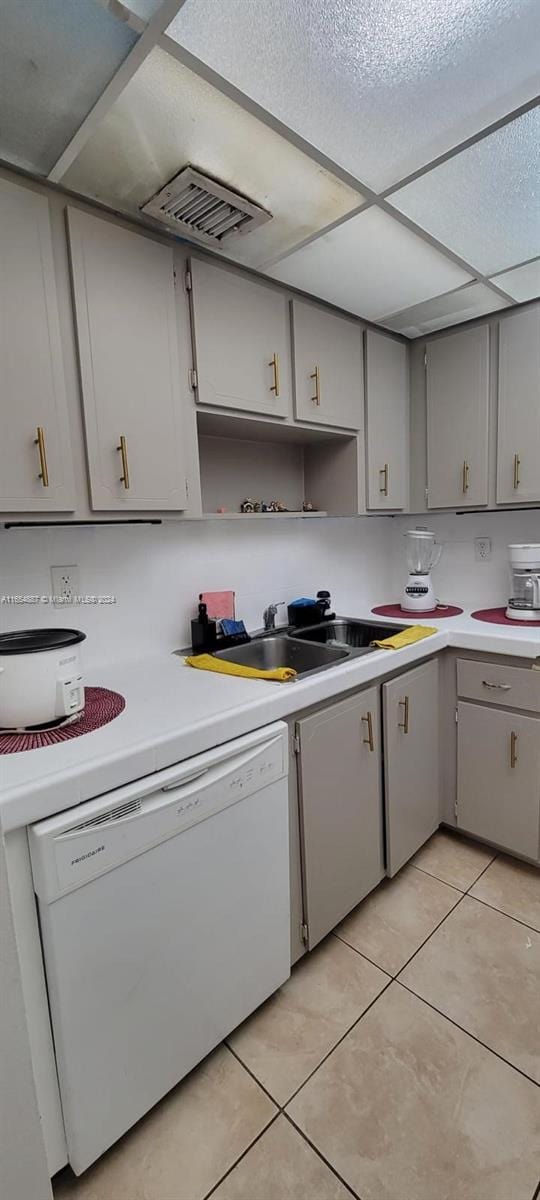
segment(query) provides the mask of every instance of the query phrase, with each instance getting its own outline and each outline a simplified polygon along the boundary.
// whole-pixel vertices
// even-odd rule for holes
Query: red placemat
[[[524,620],[519,620],[512,618],[506,617],[506,607],[501,607],[475,611],[470,616],[482,622],[531,628],[540,627],[540,621]]]
[[[125,700],[123,696],[111,690],[99,687],[85,687],[85,708],[79,720],[71,724],[60,727],[15,733],[10,731],[0,732],[0,755],[35,749],[76,738],[99,728],[111,722],[122,712],[125,706]]]
[[[437,616],[441,618],[456,616],[463,612],[462,608],[454,606],[439,606],[434,609],[429,610],[412,612],[404,609],[398,604],[390,604],[376,607],[371,610],[374,614],[395,618],[405,617],[409,619],[433,616]]]

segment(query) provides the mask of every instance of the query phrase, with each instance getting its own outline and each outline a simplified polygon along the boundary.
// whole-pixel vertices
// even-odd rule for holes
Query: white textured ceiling
[[[539,284],[540,232],[540,109],[533,107],[539,89],[540,0],[277,0],[130,0],[43,0],[29,4],[3,0],[0,35],[0,156],[131,215],[188,162],[270,209],[274,219],[250,234],[223,242],[223,254],[411,336],[537,296]]]

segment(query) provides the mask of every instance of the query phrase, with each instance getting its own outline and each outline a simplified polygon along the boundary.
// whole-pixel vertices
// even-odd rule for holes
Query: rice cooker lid
[[[57,628],[48,628],[44,629],[21,630],[0,634],[0,656],[32,653],[50,650],[55,650],[73,645],[85,639],[86,634],[78,630]]]

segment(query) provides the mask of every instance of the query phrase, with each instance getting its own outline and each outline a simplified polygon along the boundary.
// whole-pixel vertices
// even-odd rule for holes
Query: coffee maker
[[[509,562],[512,585],[512,594],[508,602],[506,613],[507,618],[523,621],[540,621],[540,544],[513,544],[508,546],[509,554]]]

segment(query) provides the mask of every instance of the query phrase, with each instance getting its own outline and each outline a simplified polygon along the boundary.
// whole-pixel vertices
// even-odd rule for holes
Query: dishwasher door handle
[[[175,780],[170,782],[163,786],[160,790],[165,793],[172,791],[182,786],[190,784],[203,777],[208,773],[209,768],[203,768],[190,775],[180,777]]]

